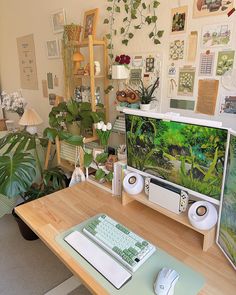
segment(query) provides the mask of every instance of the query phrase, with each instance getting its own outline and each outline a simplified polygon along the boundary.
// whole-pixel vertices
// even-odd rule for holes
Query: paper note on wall
[[[219,80],[215,80],[214,79],[210,80],[199,80],[198,89],[198,96],[197,103],[196,112],[209,115],[213,115],[215,114],[215,110],[217,98],[218,94]]]
[[[31,35],[29,35],[17,38],[17,44],[19,61],[20,73],[21,84],[21,88],[26,89],[37,90],[38,88],[38,83],[37,72],[36,61],[35,52],[34,37],[32,33]]]
[[[198,32],[196,31],[192,31],[189,36],[188,43],[188,47],[187,62],[191,62],[191,63],[195,62],[197,50],[198,34]]]

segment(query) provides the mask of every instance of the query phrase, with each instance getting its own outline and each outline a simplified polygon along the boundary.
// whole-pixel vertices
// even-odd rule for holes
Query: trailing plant
[[[159,87],[159,77],[158,77],[155,82],[147,87],[144,84],[142,80],[140,80],[140,82],[139,89],[135,91],[138,93],[138,94],[140,98],[141,104],[150,104],[152,100],[153,101],[156,100],[154,94],[155,90]]]
[[[120,34],[122,37],[122,44],[127,46],[130,40],[134,38],[136,31],[142,29],[147,25],[150,29],[148,36],[156,45],[160,44],[160,39],[163,35],[164,31],[158,29],[157,19],[158,21],[157,12],[158,7],[160,4],[160,2],[156,0],[150,0],[149,4],[144,0],[107,0],[108,2],[107,10],[109,14],[108,18],[105,18],[104,23],[105,24],[109,25],[109,34],[106,35],[107,39],[109,40],[108,49],[110,49],[110,58],[113,59],[113,36]],[[122,22],[123,24],[118,30],[115,23],[119,15],[123,16]]]

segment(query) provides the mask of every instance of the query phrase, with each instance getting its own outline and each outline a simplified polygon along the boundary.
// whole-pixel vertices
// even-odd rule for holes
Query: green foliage
[[[140,80],[139,90],[138,88],[137,92],[140,98],[141,104],[147,104],[151,103],[151,101],[155,100],[154,92],[159,86],[159,76],[154,83],[155,84],[150,85],[147,87],[145,87],[143,82],[144,81]]]
[[[150,33],[148,33],[149,38],[153,40],[154,44],[160,44],[160,38],[162,38],[164,31],[158,29],[157,20],[158,22],[157,12],[160,2],[155,0],[150,0],[148,4],[146,0],[108,0],[108,5],[106,9],[109,13],[109,17],[104,20],[103,24],[109,25],[110,31],[108,35],[108,47],[111,51],[112,56],[113,42],[113,36],[117,34],[117,30],[116,21],[120,14],[125,16],[123,18],[123,23],[122,27],[118,30],[122,38],[122,44],[127,45],[129,44],[130,40],[134,38],[136,30],[139,30],[146,26],[150,26]]]
[[[93,155],[89,153],[85,153],[84,156],[84,166],[87,168],[90,166],[93,160]]]

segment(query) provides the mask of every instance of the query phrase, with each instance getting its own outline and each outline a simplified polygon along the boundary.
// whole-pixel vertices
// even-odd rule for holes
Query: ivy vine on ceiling
[[[108,4],[107,8],[106,8],[109,13],[108,18],[105,18],[104,23],[110,26],[109,34],[105,34],[108,40],[108,47],[111,51],[110,58],[113,58],[112,50],[113,48],[112,40],[113,36],[120,34],[122,37],[122,44],[127,45],[129,44],[130,40],[134,38],[135,32],[142,29],[143,27],[148,26],[150,29],[148,36],[156,45],[160,44],[160,39],[163,35],[164,31],[158,29],[157,16],[157,12],[160,2],[156,0],[107,0]],[[122,21],[122,25],[119,29],[115,24],[118,14],[124,16]]]

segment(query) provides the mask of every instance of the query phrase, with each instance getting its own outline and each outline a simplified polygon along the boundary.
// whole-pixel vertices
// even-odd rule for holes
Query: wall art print
[[[179,73],[178,91],[178,95],[191,96],[193,96],[194,87],[195,73],[195,68],[190,67],[192,68],[182,67],[184,68],[180,68]]]
[[[213,16],[222,14],[226,14],[231,10],[233,9],[234,5],[234,0],[194,0],[193,12],[193,16],[194,18],[208,16]]]
[[[225,74],[225,73],[233,68],[235,52],[234,50],[230,50],[226,51],[220,51],[218,54],[217,66],[216,71],[216,75],[221,76]]]
[[[174,40],[170,43],[169,50],[169,59],[174,61],[183,60],[184,58],[184,44],[185,44],[184,40],[181,40],[177,39],[179,40]]]
[[[216,24],[212,25],[208,25],[203,27],[202,31],[201,42],[201,46],[204,47],[208,47],[206,48],[212,47],[225,46],[229,45],[231,41],[232,31],[232,25],[230,24]]]
[[[173,34],[180,33],[184,33],[186,32],[187,14],[188,10],[188,6],[183,6],[181,7],[173,8],[171,11],[171,33]]]
[[[221,210],[220,215],[220,219],[217,238],[217,243],[233,266],[236,270],[236,171],[236,136],[235,132],[230,134],[229,151],[227,165],[226,173],[224,190]]]
[[[236,93],[226,93],[228,94],[222,93],[221,102],[220,110],[220,114],[236,114]]]

